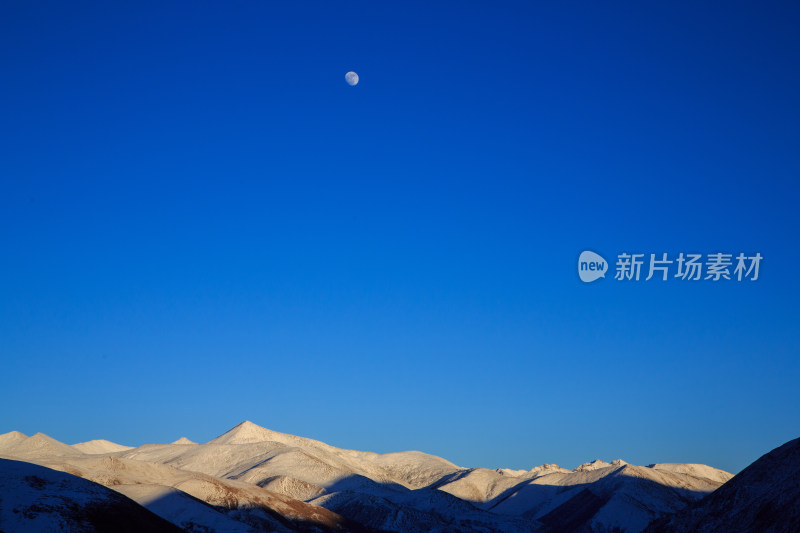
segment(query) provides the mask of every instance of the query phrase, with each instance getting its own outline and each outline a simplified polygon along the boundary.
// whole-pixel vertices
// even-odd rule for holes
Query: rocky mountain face
[[[433,532],[642,531],[654,520],[680,511],[720,487],[732,475],[705,465],[681,464],[631,465],[623,461],[595,461],[570,470],[549,463],[526,470],[462,468],[442,458],[415,451],[384,454],[336,448],[322,442],[273,431],[246,421],[203,445],[182,438],[170,444],[152,444],[132,448],[101,440],[70,446],[39,433],[31,437],[15,432],[0,436],[0,455],[61,471],[110,488],[185,531],[429,531]],[[13,531],[0,522],[0,531]]]

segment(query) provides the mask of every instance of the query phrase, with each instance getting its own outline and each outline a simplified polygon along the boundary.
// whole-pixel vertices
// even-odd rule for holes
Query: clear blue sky
[[[697,461],[735,471],[799,433],[800,405],[798,201],[800,161],[800,11],[790,3],[598,2],[45,2],[11,0],[0,9],[0,431],[43,432],[69,443],[101,437],[128,444],[212,438],[245,418],[279,431],[317,438],[338,446],[386,452],[417,448],[468,466],[528,468],[549,461],[571,467],[596,457],[634,462]],[[764,257],[758,282],[580,283],[575,260],[585,248],[609,257],[619,252],[760,252]],[[348,69],[362,77],[354,88],[343,81]]]

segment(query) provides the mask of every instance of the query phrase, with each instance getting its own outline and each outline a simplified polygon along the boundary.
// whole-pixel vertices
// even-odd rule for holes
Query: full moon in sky
[[[358,74],[352,71],[350,71],[346,73],[345,78],[346,82],[351,86],[355,86],[358,82],[359,78]]]

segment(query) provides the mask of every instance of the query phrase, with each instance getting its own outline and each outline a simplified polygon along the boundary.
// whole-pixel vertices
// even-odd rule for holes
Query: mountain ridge
[[[570,470],[546,463],[527,470],[464,468],[437,456],[418,451],[379,453],[338,448],[317,440],[274,431],[245,420],[202,445],[182,438],[167,444],[147,444],[132,448],[101,440],[69,446],[41,434],[28,437],[14,432],[0,436],[0,457],[9,455],[96,481],[129,496],[180,527],[193,524],[230,528],[265,527],[290,531],[307,523],[324,528],[371,531],[494,531],[526,533],[546,529],[583,528],[589,531],[615,528],[636,533],[656,518],[678,511],[721,485],[731,474],[705,465],[665,463],[647,466],[632,465],[619,459],[609,462],[597,459]]]

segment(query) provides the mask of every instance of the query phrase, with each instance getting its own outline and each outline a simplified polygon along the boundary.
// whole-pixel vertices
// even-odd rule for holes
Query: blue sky
[[[788,3],[701,3],[375,2],[77,3],[10,1],[0,7],[0,393],[0,431],[44,432],[69,443],[101,437],[128,444],[212,438],[242,420],[347,447],[382,451],[421,449],[467,466],[528,468],[548,461],[571,467],[596,457],[634,462],[700,462],[735,471],[796,435],[800,423],[797,246],[800,151],[799,10]],[[764,257],[758,282],[580,282],[575,260],[587,248],[613,261],[617,253],[760,252]],[[355,88],[343,81],[348,69],[361,75]]]

